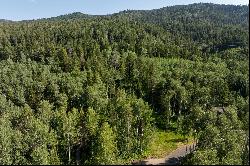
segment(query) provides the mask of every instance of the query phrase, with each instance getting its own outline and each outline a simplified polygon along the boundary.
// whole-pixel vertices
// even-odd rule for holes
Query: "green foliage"
[[[198,142],[198,150],[189,157],[189,162],[199,164],[234,164],[249,163],[247,155],[249,151],[248,140],[245,133],[249,130],[249,49],[248,16],[249,10],[247,6],[242,6],[207,4],[195,4],[169,7],[150,11],[124,11],[116,14],[105,16],[90,16],[79,13],[48,19],[14,22],[0,21],[0,164],[116,164],[148,153],[154,155],[156,150],[155,146],[160,146],[160,152],[167,151],[176,147],[174,143],[167,143],[173,137],[181,138],[180,134],[187,136],[192,134]],[[177,135],[159,133],[154,134],[157,128],[172,130]],[[223,107],[227,110],[220,115],[213,111],[216,107]],[[153,144],[151,139],[156,134]]]
[[[97,136],[97,140],[95,140],[95,151],[92,158],[93,164],[106,164],[104,165],[110,164],[114,164],[117,159],[117,149],[115,140],[115,136],[112,130],[107,122],[104,122],[98,130]]]
[[[3,164],[12,164],[12,146],[11,140],[13,136],[12,137],[13,132],[11,132],[12,130],[10,126],[10,122],[7,118],[7,117],[2,116],[0,120],[0,127],[1,131],[0,136],[0,141],[1,139],[0,146],[1,150],[0,151],[0,162]]]
[[[229,106],[222,114],[218,114],[215,116],[210,116],[207,120],[202,122],[206,124],[203,129],[198,132],[199,138],[197,150],[190,156],[190,160],[186,160],[188,164],[210,164],[233,165],[240,165],[244,163],[244,159],[243,155],[245,150],[244,147],[246,146],[247,136],[244,130],[242,130],[241,121],[237,118],[236,108]],[[213,113],[205,113],[207,114],[215,114]],[[203,115],[206,116],[210,115]]]

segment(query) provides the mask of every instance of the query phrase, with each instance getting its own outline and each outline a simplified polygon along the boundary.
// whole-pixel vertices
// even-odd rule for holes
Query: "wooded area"
[[[185,158],[182,164],[249,164],[249,48],[249,6],[243,6],[208,4],[201,3],[181,6],[175,6],[146,11],[137,11],[129,10],[106,16],[93,16],[77,13],[46,19],[15,22],[9,21],[0,21],[0,164],[119,164],[124,163],[143,153],[148,147],[153,131],[157,129],[169,130],[186,135],[193,135],[198,142],[196,151]],[[214,111],[215,106],[225,108],[223,112]]]

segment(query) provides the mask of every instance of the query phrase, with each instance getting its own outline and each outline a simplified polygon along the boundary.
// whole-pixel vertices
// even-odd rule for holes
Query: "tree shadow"
[[[180,161],[181,161],[183,157],[174,157],[166,159],[164,163],[157,163],[157,165],[180,165]],[[152,164],[146,164],[149,162],[147,161],[136,161],[132,163],[132,165],[154,165]]]
[[[149,161],[145,161],[141,160],[143,161],[136,161],[132,162],[132,165],[147,165],[149,164],[145,164]]]
[[[159,163],[159,165],[180,165],[180,160],[184,157],[174,157],[170,158],[164,161],[166,162],[163,163]]]

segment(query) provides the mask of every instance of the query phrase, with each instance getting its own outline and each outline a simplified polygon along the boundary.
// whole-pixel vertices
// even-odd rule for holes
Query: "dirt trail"
[[[178,165],[180,161],[180,159],[184,157],[186,155],[190,153],[194,149],[195,145],[196,144],[189,144],[181,146],[172,152],[167,156],[165,158],[153,159],[149,159],[138,161],[131,164],[133,165]]]

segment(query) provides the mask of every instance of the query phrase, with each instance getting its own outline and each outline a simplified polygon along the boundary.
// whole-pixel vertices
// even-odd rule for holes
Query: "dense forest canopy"
[[[167,7],[153,10],[141,10],[137,11],[129,10],[106,16],[92,16],[79,13],[75,13],[46,19],[19,21],[19,22],[0,20],[0,164],[108,164],[123,163],[143,153],[148,147],[152,133],[157,129],[170,130],[187,135],[193,135],[198,142],[196,151],[185,158],[182,164],[249,164],[249,127],[249,6],[220,5],[214,4],[200,3],[196,4]],[[225,108],[223,114],[213,110],[218,107]]]

